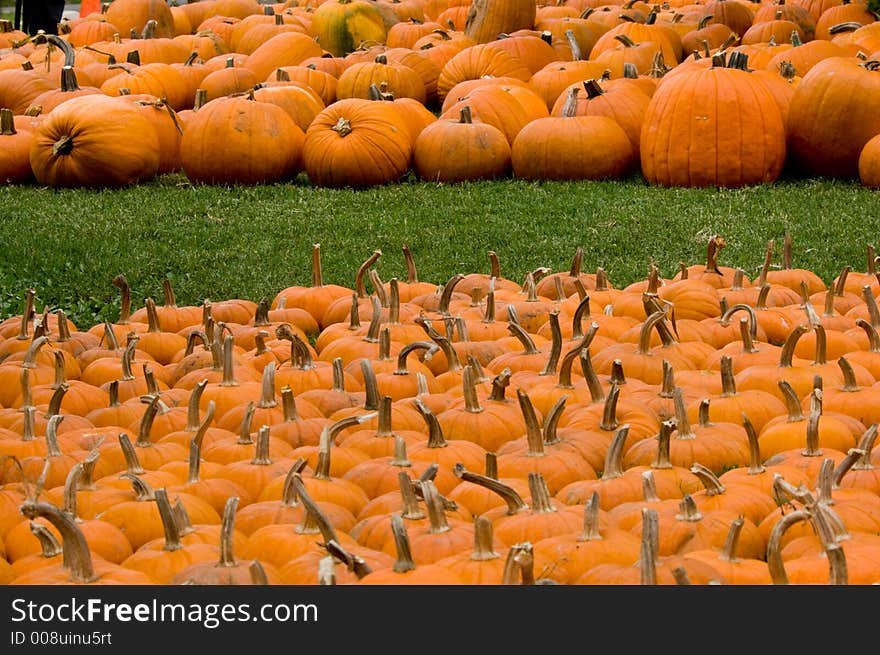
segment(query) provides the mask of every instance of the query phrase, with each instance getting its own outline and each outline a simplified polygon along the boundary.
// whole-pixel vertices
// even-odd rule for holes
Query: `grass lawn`
[[[787,230],[794,240],[793,266],[809,268],[829,282],[845,266],[865,271],[867,244],[874,244],[880,223],[880,196],[855,182],[797,180],[735,190],[658,188],[645,185],[639,176],[622,182],[584,183],[530,183],[516,180],[448,185],[409,182],[357,191],[317,189],[302,178],[293,184],[230,188],[190,185],[183,175],[167,175],[150,182],[115,191],[51,190],[36,185],[0,186],[0,318],[20,313],[26,287],[35,289],[38,308],[62,309],[81,326],[118,317],[118,290],[110,284],[113,277],[124,272],[131,286],[135,308],[148,296],[162,302],[162,279],[171,279],[180,304],[198,304],[207,299],[271,297],[286,286],[311,283],[311,246],[321,243],[324,281],[353,287],[356,268],[377,248],[384,253],[375,268],[384,280],[406,277],[401,247],[410,244],[422,280],[441,283],[456,273],[489,272],[488,250],[497,251],[504,276],[521,282],[527,272],[541,266],[566,270],[577,246],[583,246],[585,270],[603,266],[616,287],[643,278],[653,260],[667,278],[677,272],[679,263],[703,262],[708,238],[717,233],[727,240],[719,263],[743,268],[750,277],[761,267],[768,240],[776,240],[774,264],[780,266],[782,239]]]

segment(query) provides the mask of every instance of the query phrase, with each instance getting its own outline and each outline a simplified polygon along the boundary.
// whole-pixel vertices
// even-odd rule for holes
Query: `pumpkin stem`
[[[691,522],[697,523],[703,519],[703,515],[699,510],[693,498],[690,494],[686,494],[681,500],[679,504],[679,511],[675,516],[676,520]]]
[[[668,469],[673,467],[670,458],[670,444],[672,432],[676,429],[676,422],[673,418],[662,422],[658,434],[658,443],[657,454],[651,465],[651,469]]]
[[[306,517],[302,525],[297,528],[297,532],[301,534],[309,534],[313,532],[319,532],[326,543],[332,541],[338,541],[334,528],[316,502],[312,499],[305,486],[301,473],[298,472],[293,474],[293,479],[292,483],[295,489],[299,499],[306,511]]]
[[[552,513],[557,511],[552,501],[552,497],[546,482],[542,474],[534,472],[528,473],[528,481],[532,504],[531,503],[533,513]]]
[[[561,352],[563,339],[558,317],[559,313],[558,309],[554,309],[549,312],[548,318],[551,332],[551,345],[546,363],[539,375],[555,375]]]
[[[298,492],[296,487],[293,483],[295,474],[300,473],[304,470],[307,464],[307,460],[302,457],[298,457],[293,463],[287,473],[282,488],[281,499],[280,503],[282,507],[289,508],[293,508],[300,505]]]
[[[591,324],[587,332],[576,346],[566,353],[559,368],[559,373],[557,387],[565,389],[573,389],[574,385],[572,381],[571,371],[575,358],[580,358],[585,350],[588,361],[586,365],[588,369],[591,369],[591,362],[589,359],[589,346],[599,328],[599,324],[594,321]],[[593,399],[595,403],[595,389],[593,385],[599,384],[598,389],[599,395],[603,394],[594,370],[593,375],[592,380],[588,379],[586,372],[584,374]],[[584,362],[581,358],[581,366],[583,372],[584,370]]]
[[[487,400],[499,402],[508,402],[506,395],[506,390],[510,383],[510,379],[512,374],[510,368],[506,367],[496,376],[492,380],[491,387],[491,391],[487,398]]]
[[[94,582],[97,578],[94,568],[89,547],[84,534],[77,524],[74,518],[68,515],[55,506],[49,503],[26,500],[20,507],[20,512],[27,518],[32,520],[38,517],[44,518],[56,528],[61,536],[64,567],[69,571],[71,583],[87,583]]]
[[[409,538],[401,515],[396,513],[391,516],[391,528],[396,550],[396,559],[391,569],[397,573],[405,573],[416,568],[411,553]]]
[[[322,545],[333,558],[345,565],[348,570],[355,574],[359,580],[372,571],[363,559],[356,555],[352,554],[347,551],[334,539]]]
[[[474,544],[470,559],[474,561],[487,561],[500,558],[499,554],[494,550],[493,529],[493,525],[491,521],[484,516],[477,516],[474,521]]]
[[[617,429],[619,425],[617,419],[617,406],[620,390],[618,384],[613,382],[605,399],[602,418],[599,425],[600,429],[606,431],[612,431]]]
[[[878,428],[877,424],[871,424],[863,435],[858,445],[858,449],[864,453],[852,467],[853,470],[865,470],[870,471],[875,468],[870,459],[878,433]],[[842,475],[836,477],[835,484],[838,486]]]
[[[60,543],[53,533],[45,526],[37,522],[31,521],[29,527],[33,535],[37,538],[40,543],[41,549],[41,557],[45,559],[55,558],[62,553],[62,548]]]
[[[880,352],[880,335],[876,329],[867,321],[861,318],[857,318],[855,322],[857,326],[861,328],[866,333],[868,340],[870,352]]]
[[[331,129],[339,134],[340,137],[343,138],[350,134],[353,131],[351,125],[350,121],[349,121],[343,117],[340,117],[335,125]]]
[[[180,539],[179,525],[177,525],[171,505],[169,501],[166,489],[156,489],[155,498],[164,531],[165,542],[163,550],[171,552],[183,548]]]
[[[421,509],[416,491],[416,487],[406,471],[401,470],[398,474],[399,487],[401,495],[402,505],[402,517],[408,520],[422,520],[426,515]]]
[[[656,509],[646,507],[641,509],[642,517],[642,535],[639,560],[640,580],[640,585],[647,586],[653,586],[657,584],[656,560],[659,547],[659,517]]]
[[[449,446],[443,434],[442,428],[436,416],[421,399],[417,398],[412,401],[422,417],[425,421],[428,428],[428,435],[427,448],[443,448]]]
[[[238,437],[235,444],[242,445],[251,445],[255,443],[252,436],[252,429],[253,417],[256,409],[254,401],[249,401],[245,408],[239,428]]]
[[[225,505],[221,523],[219,546],[219,551],[220,555],[218,565],[220,567],[234,567],[239,565],[234,553],[234,524],[236,512],[239,501],[238,496],[232,496],[227,501]]]
[[[443,505],[436,487],[433,481],[423,481],[420,486],[428,514],[429,522],[428,533],[434,535],[448,532],[452,529],[449,525]]]
[[[507,515],[512,515],[527,511],[529,507],[519,494],[510,486],[501,482],[497,478],[497,472],[493,475],[489,475],[490,470],[487,466],[487,475],[483,475],[471,472],[466,470],[463,464],[458,463],[453,466],[453,473],[460,479],[464,481],[473,483],[490,490],[500,496],[507,506]]]
[[[270,436],[270,426],[264,424],[257,432],[257,437],[255,441],[255,455],[251,462],[252,465],[266,466],[271,465],[272,461],[269,454]]]
[[[529,397],[526,392],[519,388],[517,390],[517,396],[522,414],[525,422],[529,456],[538,457],[544,456],[544,443],[540,425],[533,405]]]
[[[781,552],[782,538],[785,532],[798,522],[810,520],[811,514],[805,510],[798,510],[783,515],[774,525],[768,538],[767,559],[771,579],[775,585],[787,585],[789,582]]]

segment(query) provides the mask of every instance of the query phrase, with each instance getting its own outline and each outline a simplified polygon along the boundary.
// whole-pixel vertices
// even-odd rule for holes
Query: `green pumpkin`
[[[363,44],[385,43],[387,33],[386,22],[381,12],[374,4],[361,0],[330,0],[321,4],[315,11],[312,18],[312,29],[320,46],[335,56],[341,57],[357,49]]]

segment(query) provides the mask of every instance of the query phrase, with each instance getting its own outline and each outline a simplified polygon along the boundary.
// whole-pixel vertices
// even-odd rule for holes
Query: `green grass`
[[[180,304],[199,304],[205,299],[272,297],[287,285],[310,284],[311,244],[321,243],[324,282],[353,286],[355,270],[376,248],[384,253],[375,268],[384,280],[406,277],[401,245],[410,244],[422,280],[441,283],[456,273],[489,272],[488,250],[498,252],[504,276],[520,281],[537,266],[566,270],[577,245],[585,248],[584,269],[605,268],[616,287],[643,278],[653,261],[664,276],[674,275],[680,262],[702,263],[709,236],[720,233],[727,241],[719,263],[744,268],[750,276],[760,269],[768,239],[776,240],[775,266],[780,264],[782,239],[787,230],[794,239],[793,266],[810,268],[828,282],[846,265],[864,271],[867,245],[875,242],[880,221],[879,195],[854,182],[796,180],[740,189],[673,189],[647,186],[637,177],[621,182],[585,183],[531,183],[516,180],[448,185],[409,182],[357,191],[320,189],[301,180],[293,184],[231,188],[190,185],[182,175],[169,175],[123,190],[50,190],[36,185],[0,186],[0,319],[20,313],[26,288],[35,289],[38,308],[62,309],[80,326],[118,317],[119,297],[110,279],[123,272],[131,285],[135,308],[148,296],[161,303],[163,278],[171,279]]]

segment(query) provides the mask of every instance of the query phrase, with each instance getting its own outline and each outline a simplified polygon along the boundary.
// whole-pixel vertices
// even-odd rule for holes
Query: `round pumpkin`
[[[395,181],[405,174],[409,168],[412,151],[412,137],[403,117],[393,104],[358,98],[346,98],[331,104],[316,116],[306,133],[303,149],[303,161],[306,172],[314,185],[332,187],[363,187]]]
[[[327,0],[319,4],[312,15],[311,29],[321,47],[335,56],[344,56],[365,44],[385,43],[387,35],[387,28],[380,10],[372,3],[361,0]]]
[[[132,104],[120,99],[97,94],[74,97],[56,107],[39,126],[35,132],[30,154],[31,167],[39,183],[54,187],[122,187],[154,177],[159,169],[160,149],[156,131],[150,119]]]
[[[721,65],[722,55],[715,60],[720,64],[702,68],[692,68],[666,80],[660,85],[646,108],[640,140],[640,155],[643,175],[649,183],[667,186],[697,187],[704,186],[739,187],[751,184],[772,182],[781,174],[786,155],[786,133],[780,110],[769,90],[743,70]]]
[[[221,184],[258,184],[292,179],[300,170],[304,134],[287,112],[278,105],[255,100],[252,94],[219,98],[203,106],[189,121],[181,139],[180,154],[182,167],[188,179],[195,182]]]

